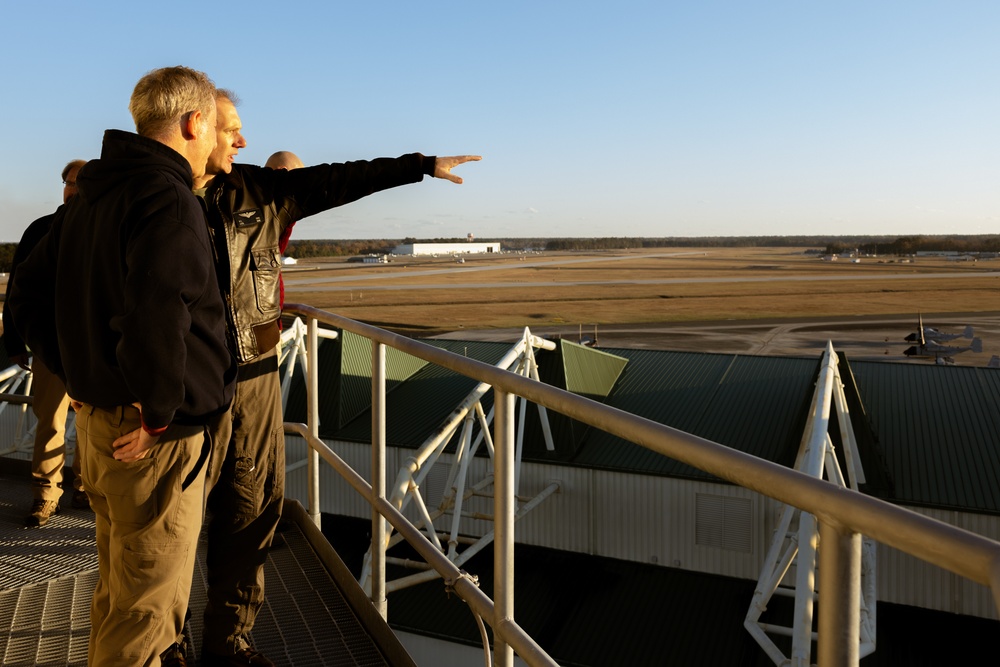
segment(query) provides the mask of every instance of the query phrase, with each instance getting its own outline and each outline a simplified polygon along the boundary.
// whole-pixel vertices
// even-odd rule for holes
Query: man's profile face
[[[81,167],[73,166],[67,173],[65,180],[64,179],[63,199],[64,205],[73,196],[78,192],[77,182],[77,177]]]
[[[240,118],[233,103],[225,98],[218,98],[217,103],[217,117],[216,126],[217,143],[208,160],[206,171],[207,175],[227,174],[231,172],[234,161],[239,149],[247,145],[241,132],[242,128]]]

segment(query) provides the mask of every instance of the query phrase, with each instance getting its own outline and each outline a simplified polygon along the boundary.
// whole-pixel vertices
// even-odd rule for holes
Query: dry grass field
[[[471,256],[462,265],[449,258],[427,259],[400,258],[388,265],[302,263],[299,271],[286,273],[286,298],[401,331],[434,333],[464,328],[505,328],[545,324],[615,324],[649,322],[679,322],[773,318],[796,319],[837,316],[1000,311],[1000,261],[975,263],[919,258],[910,264],[880,263],[876,260],[825,262],[798,249],[764,249],[679,250],[674,257],[670,250],[530,255],[523,261],[511,254],[498,257]]]

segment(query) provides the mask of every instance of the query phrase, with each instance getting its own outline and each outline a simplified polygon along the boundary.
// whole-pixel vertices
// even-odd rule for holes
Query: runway
[[[363,281],[406,277],[447,275],[463,273],[558,266],[625,261],[635,261],[636,257],[631,255],[549,259],[528,261],[514,261],[515,256],[509,254],[505,259],[511,260],[497,264],[465,265],[458,267],[450,263],[447,268],[406,270],[405,274],[398,272],[310,279],[290,280],[286,278],[286,284],[310,284],[323,281],[330,283],[359,280]],[[690,252],[652,253],[642,255],[642,258],[657,258],[703,256],[707,254],[702,251]],[[384,264],[364,265],[373,268],[391,266]],[[408,265],[402,264],[399,269],[409,269]],[[363,268],[356,265],[351,268]],[[283,268],[287,272],[291,269]],[[311,268],[305,270],[316,270]]]

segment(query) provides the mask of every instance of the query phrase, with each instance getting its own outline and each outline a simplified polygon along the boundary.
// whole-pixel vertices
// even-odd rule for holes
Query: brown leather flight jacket
[[[214,178],[205,194],[209,228],[215,250],[218,279],[227,310],[227,343],[241,364],[251,361],[278,344],[279,278],[281,267],[279,240],[286,227],[301,219],[389,188],[420,181],[434,171],[435,157],[412,153],[400,157],[319,165],[287,171],[234,163],[231,174]],[[378,230],[372,230],[373,237],[378,237]]]

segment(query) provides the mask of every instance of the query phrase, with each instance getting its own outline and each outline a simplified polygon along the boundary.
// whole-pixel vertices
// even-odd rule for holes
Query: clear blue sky
[[[459,167],[465,185],[436,181],[400,188],[309,219],[296,227],[295,238],[492,237],[1000,233],[1000,4],[993,1],[931,2],[676,1],[624,2],[325,2],[159,3],[105,1],[92,3],[0,0],[4,25],[0,149],[0,240],[17,240],[28,222],[55,209],[61,199],[60,169],[68,159],[97,157],[104,128],[133,129],[126,102],[137,79],[152,68],[180,63],[206,71],[218,85],[237,91],[248,144],[240,160],[260,164],[276,149],[295,150],[307,164],[423,152],[429,154],[480,153],[484,161]]]

